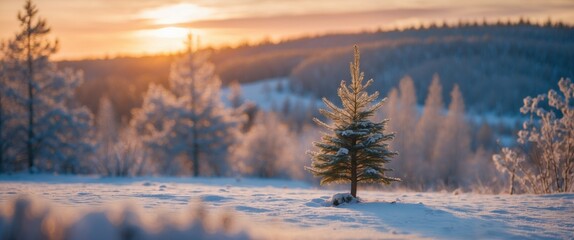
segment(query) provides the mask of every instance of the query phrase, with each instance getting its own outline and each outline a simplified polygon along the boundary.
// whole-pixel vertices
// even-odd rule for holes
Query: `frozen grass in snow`
[[[383,238],[498,239],[534,238],[567,239],[574,238],[574,194],[534,195],[492,195],[432,193],[358,191],[361,203],[330,207],[328,203],[336,192],[316,189],[300,182],[277,180],[214,178],[108,178],[65,176],[38,176],[19,175],[15,176],[0,176],[0,206],[7,208],[16,196],[24,194],[30,196],[34,203],[51,202],[51,212],[62,214],[72,223],[76,223],[83,217],[101,214],[105,216],[123,216],[127,200],[137,221],[142,222],[140,231],[152,236],[162,229],[178,229],[185,233],[194,229],[192,224],[179,228],[173,227],[171,223],[192,222],[195,203],[202,200],[203,210],[214,219],[221,219],[221,212],[232,216],[235,228],[230,236],[262,238],[297,239],[305,238],[324,239],[343,239],[356,238],[379,239]],[[88,224],[96,234],[102,232],[100,224]],[[162,216],[161,224],[142,224]],[[228,234],[217,223],[213,229],[220,229],[216,233]],[[0,224],[5,226],[8,218],[3,218]],[[116,220],[109,220],[113,224],[117,224]]]

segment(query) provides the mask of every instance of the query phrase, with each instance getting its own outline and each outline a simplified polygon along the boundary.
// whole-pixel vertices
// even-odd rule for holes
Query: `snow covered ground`
[[[15,175],[11,176],[0,176],[0,205],[4,208],[18,195],[29,195],[34,201],[50,202],[57,212],[76,211],[95,211],[99,209],[115,209],[126,204],[141,207],[141,216],[152,215],[161,212],[173,213],[184,212],[200,199],[209,213],[226,209],[232,210],[251,237],[267,239],[271,238],[288,239],[375,239],[388,238],[483,239],[574,239],[574,194],[534,195],[490,195],[437,193],[362,191],[357,192],[363,203],[330,207],[325,204],[336,192],[318,189],[301,182],[277,180],[218,178],[102,178],[96,177]]]
[[[292,107],[298,104],[305,107],[314,104],[314,106],[323,106],[322,100],[307,96],[302,96],[290,91],[289,87],[290,81],[287,77],[282,78],[277,78],[261,80],[251,83],[241,84],[242,96],[245,101],[249,101],[254,103],[264,110],[270,110],[275,109],[279,110],[282,108],[286,101],[289,101]],[[227,87],[222,88],[221,95],[223,101],[226,105],[230,105],[229,101],[227,97],[230,93],[230,89]]]

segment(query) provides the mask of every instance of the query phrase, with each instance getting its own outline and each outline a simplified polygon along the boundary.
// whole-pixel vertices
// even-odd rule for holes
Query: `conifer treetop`
[[[360,72],[360,55],[358,47],[354,45],[354,59],[350,64],[351,82],[348,86],[343,79],[337,92],[343,106],[339,107],[324,97],[323,101],[327,107],[319,112],[333,122],[328,124],[316,118],[312,119],[318,124],[331,132],[323,134],[320,142],[312,143],[320,150],[307,152],[313,159],[312,166],[305,168],[316,176],[322,177],[321,184],[351,182],[352,186],[351,194],[356,197],[356,184],[360,182],[367,183],[381,183],[388,184],[393,181],[399,181],[399,179],[386,176],[385,171],[392,171],[383,165],[389,162],[397,153],[389,150],[388,142],[394,138],[394,133],[385,133],[385,129],[388,119],[377,122],[369,121],[375,112],[382,107],[386,99],[378,101],[379,91],[369,95],[366,90],[373,82],[372,78],[363,85],[364,73]]]

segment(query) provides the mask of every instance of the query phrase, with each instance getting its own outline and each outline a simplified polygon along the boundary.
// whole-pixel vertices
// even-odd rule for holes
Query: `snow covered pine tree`
[[[87,153],[91,153],[94,147],[91,136],[93,132],[92,122],[93,118],[92,114],[87,107],[81,105],[75,98],[76,89],[83,81],[83,76],[81,72],[69,69],[59,70],[56,64],[50,60],[50,56],[58,51],[58,42],[47,37],[51,30],[46,21],[38,15],[38,8],[30,0],[26,0],[23,11],[18,13],[17,17],[20,24],[20,28],[13,38],[7,40],[2,44],[0,56],[3,64],[2,70],[7,78],[10,90],[7,94],[2,96],[2,101],[10,102],[11,114],[18,117],[5,131],[13,130],[14,134],[10,140],[13,145],[20,147],[17,142],[23,142],[24,149],[12,150],[18,153],[17,159],[26,159],[29,172],[46,171],[52,172],[75,173],[84,171],[82,161]]]
[[[352,81],[348,87],[342,80],[337,93],[344,107],[340,108],[324,97],[323,101],[329,110],[320,109],[320,113],[332,120],[332,126],[317,119],[313,119],[317,124],[333,132],[324,134],[321,142],[312,143],[319,149],[318,153],[314,151],[307,152],[312,158],[312,166],[305,168],[316,176],[322,177],[321,184],[338,183],[351,183],[351,195],[357,198],[357,183],[380,183],[389,184],[394,181],[400,181],[400,179],[386,176],[384,172],[393,170],[385,168],[385,163],[390,162],[391,158],[399,153],[388,150],[388,142],[394,138],[394,133],[386,134],[384,132],[388,119],[378,122],[372,122],[368,119],[382,106],[387,98],[372,104],[379,96],[378,92],[370,95],[364,90],[373,83],[372,79],[363,85],[364,73],[359,72],[360,56],[358,47],[354,45],[354,62],[350,63],[350,70]]]

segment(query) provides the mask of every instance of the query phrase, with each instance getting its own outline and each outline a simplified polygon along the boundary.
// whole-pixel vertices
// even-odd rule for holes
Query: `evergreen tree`
[[[429,182],[433,176],[432,172],[428,171],[429,167],[435,162],[433,158],[435,145],[438,139],[438,135],[442,120],[442,113],[444,106],[442,94],[442,86],[441,86],[439,77],[436,73],[429,88],[427,98],[426,98],[423,112],[417,124],[414,141],[416,141],[416,150],[418,154],[417,158],[422,161],[416,163],[426,166],[424,167],[418,167],[417,171],[414,175],[418,178],[420,183]]]
[[[378,98],[379,92],[370,95],[364,90],[373,83],[372,79],[363,85],[364,74],[360,72],[360,59],[359,48],[354,46],[354,61],[350,64],[351,84],[347,86],[343,80],[338,90],[338,94],[342,102],[342,109],[323,97],[323,101],[329,109],[320,109],[320,113],[332,121],[330,125],[315,118],[314,122],[332,132],[323,135],[321,142],[313,142],[319,151],[310,151],[309,153],[312,158],[312,166],[307,168],[311,173],[322,178],[320,184],[337,183],[351,183],[351,195],[357,197],[357,183],[380,183],[389,184],[394,181],[400,181],[400,179],[387,176],[384,174],[392,169],[385,168],[385,163],[389,162],[397,153],[389,150],[388,142],[394,138],[394,134],[384,134],[387,119],[377,122],[373,122],[368,119],[382,106],[386,99],[373,103]]]
[[[24,11],[17,14],[22,28],[13,39],[8,40],[6,45],[2,48],[5,71],[16,86],[11,98],[21,106],[17,109],[22,117],[17,127],[25,131],[25,151],[28,168],[31,172],[39,166],[45,170],[72,172],[79,170],[79,155],[93,149],[88,135],[92,133],[92,115],[87,108],[78,105],[74,100],[74,90],[84,81],[81,73],[68,70],[59,71],[54,63],[50,62],[49,57],[57,51],[58,41],[51,41],[46,37],[50,30],[45,21],[37,16],[38,8],[28,0],[24,7]]]
[[[391,145],[395,150],[401,153],[391,165],[395,169],[401,173],[404,178],[409,177],[409,180],[415,174],[409,170],[413,169],[413,161],[417,157],[416,150],[411,147],[416,143],[415,138],[415,133],[417,122],[417,103],[414,83],[411,77],[407,76],[402,78],[399,84],[399,89],[398,98],[396,102],[394,115],[389,116],[394,120],[390,126],[390,130],[396,133],[395,139]]]
[[[24,84],[26,86],[22,89],[27,96],[22,96],[26,106],[27,120],[26,133],[27,131],[26,147],[28,167],[32,172],[37,154],[37,147],[38,140],[36,139],[37,131],[35,124],[38,107],[37,93],[40,83],[47,77],[45,73],[50,67],[49,60],[49,56],[57,51],[58,45],[57,41],[52,42],[45,37],[51,30],[47,25],[45,20],[37,17],[38,9],[28,0],[25,4],[23,12],[19,12],[17,16],[21,27],[20,31],[16,34],[15,38],[9,41],[7,51],[11,51],[7,56],[18,63],[11,66],[21,69],[12,69],[10,70],[23,72],[18,76]]]
[[[200,158],[203,158],[206,164],[215,175],[222,175],[224,171],[226,154],[229,147],[233,143],[237,122],[231,111],[224,107],[220,96],[221,86],[221,82],[219,78],[216,74],[214,65],[207,60],[209,54],[198,52],[199,53],[189,54],[173,65],[170,75],[170,83],[172,90],[178,98],[183,111],[181,135],[189,135],[188,142],[188,149],[193,165],[193,175],[198,177],[200,169]]]
[[[455,85],[451,93],[451,101],[449,106],[448,113],[443,122],[437,139],[440,140],[436,143],[433,158],[436,162],[433,166],[433,172],[442,179],[441,183],[448,187],[457,187],[460,181],[463,176],[460,176],[461,168],[465,165],[461,164],[469,158],[470,150],[470,132],[468,124],[465,119],[464,101],[458,85]]]
[[[20,143],[23,138],[22,132],[18,128],[18,119],[22,117],[18,112],[16,103],[14,100],[15,90],[13,87],[14,83],[10,77],[8,71],[5,70],[9,68],[6,62],[4,56],[0,56],[0,173],[17,170],[17,153],[19,149],[21,149]],[[5,49],[3,45],[1,49]]]
[[[163,174],[175,174],[180,172],[181,168],[177,161],[177,156],[187,148],[187,143],[183,135],[177,134],[170,134],[181,114],[177,109],[181,109],[175,96],[169,91],[159,85],[151,84],[148,90],[143,97],[143,102],[141,108],[135,109],[130,124],[130,126],[133,130],[138,135],[146,149],[149,151],[156,161],[157,170]]]
[[[161,152],[164,157],[170,159],[179,156],[191,161],[193,176],[199,176],[201,169],[206,169],[217,175],[221,175],[225,172],[226,155],[230,146],[234,141],[237,122],[231,111],[224,107],[219,94],[221,83],[215,72],[214,65],[207,61],[208,56],[204,53],[190,53],[172,65],[169,79],[171,91],[166,90],[158,86],[151,87],[146,95],[141,109],[135,111],[132,126],[144,139],[147,146],[157,152]],[[202,167],[203,163],[207,167]]]
[[[6,109],[4,101],[5,97],[4,96],[7,88],[6,84],[7,80],[4,73],[4,63],[3,58],[0,58],[0,173],[4,173],[4,167],[6,159],[6,153],[8,146],[9,141],[5,135],[7,115],[8,115]]]

